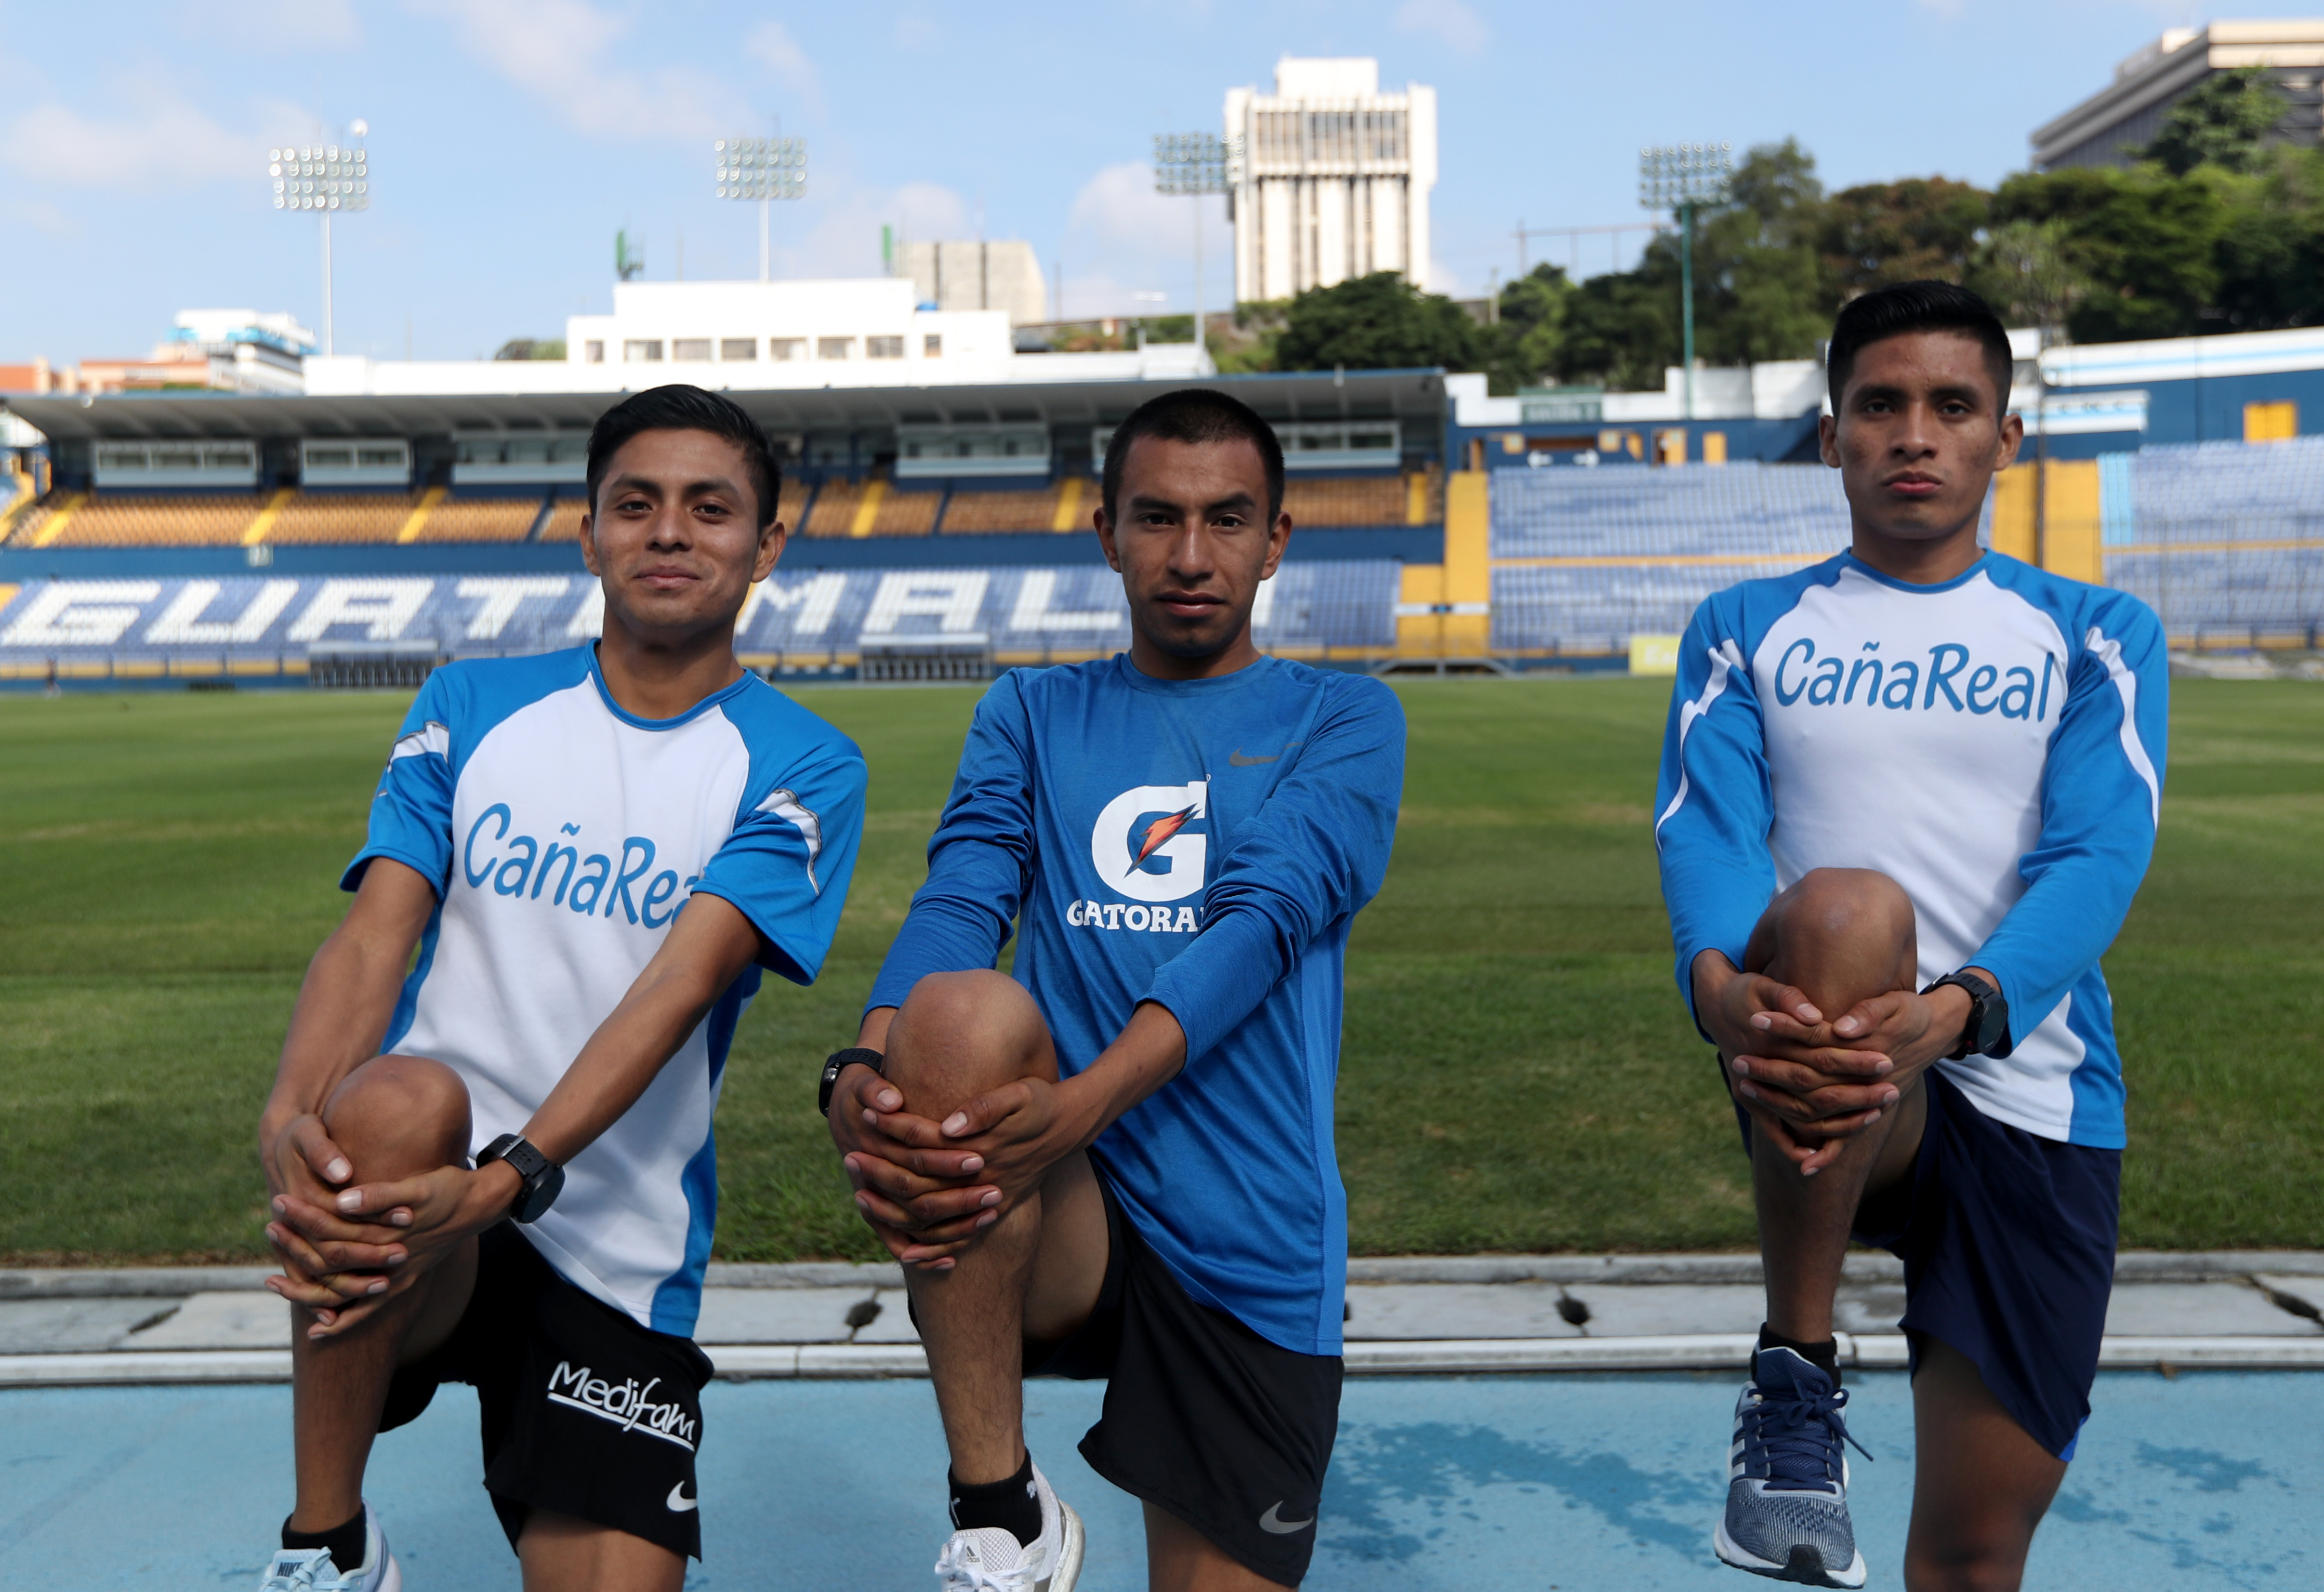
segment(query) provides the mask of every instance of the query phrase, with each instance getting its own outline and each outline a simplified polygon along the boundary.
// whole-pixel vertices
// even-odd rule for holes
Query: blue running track
[[[1423,1592],[1480,1587],[1634,1592],[1765,1586],[1714,1564],[1707,1541],[1723,1495],[1724,1447],[1738,1376],[1567,1376],[1350,1381],[1310,1586],[1321,1592]],[[0,1586],[32,1588],[250,1588],[290,1501],[290,1394],[272,1385],[0,1391]],[[2080,1455],[2034,1551],[2029,1588],[2297,1588],[2324,1586],[2324,1374],[2220,1373],[2106,1375]],[[688,1588],[928,1592],[944,1524],[939,1431],[926,1383],[903,1381],[715,1384],[707,1394],[701,1492],[707,1560],[688,1575]],[[369,1484],[414,1592],[514,1592],[519,1574],[479,1486],[473,1395],[453,1386],[416,1425],[381,1440]],[[1028,1390],[1033,1452],[1090,1527],[1085,1592],[1136,1592],[1145,1585],[1138,1507],[1082,1466],[1074,1446],[1099,1409],[1098,1386],[1040,1382]],[[1852,1377],[1851,1428],[1878,1459],[1855,1467],[1855,1519],[1877,1587],[1897,1587],[1912,1472],[1908,1387],[1899,1373]]]

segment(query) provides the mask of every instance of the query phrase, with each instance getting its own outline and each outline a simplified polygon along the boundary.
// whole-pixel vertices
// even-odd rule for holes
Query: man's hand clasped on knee
[[[1835,1018],[1827,1018],[1801,990],[1762,974],[1740,971],[1717,952],[1698,957],[1694,971],[1697,1017],[1725,1058],[1731,1089],[1754,1122],[1808,1176],[1836,1159],[1846,1140],[1868,1129],[1895,1106],[1926,1067],[1957,1047],[1968,1012],[1967,996],[1950,985],[1925,998],[1909,989],[1892,990],[1860,1002]]]
[[[899,1261],[945,1270],[982,1229],[991,1226],[1042,1181],[1056,1164],[1095,1136],[1090,1112],[1080,1109],[1073,1081],[1017,1080],[961,1104],[940,1123],[914,1114],[897,1087],[866,1070],[851,1069],[835,1087],[830,1122],[861,1210]]]

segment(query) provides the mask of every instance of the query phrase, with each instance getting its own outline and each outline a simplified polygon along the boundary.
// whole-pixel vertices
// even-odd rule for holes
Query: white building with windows
[[[1182,379],[1211,373],[1194,345],[1158,345],[1120,353],[1019,354],[1013,346],[1010,309],[926,309],[910,277],[815,281],[625,282],[613,286],[613,313],[567,317],[565,360],[384,361],[360,356],[309,356],[305,392],[320,397],[625,391],[679,382],[734,391],[836,388],[884,389],[1067,380]]]
[[[1237,301],[1275,299],[1382,271],[1397,271],[1425,290],[1430,256],[1429,196],[1437,177],[1436,101],[1434,88],[1413,83],[1398,93],[1381,93],[1376,59],[1285,59],[1277,64],[1272,95],[1248,87],[1228,90],[1225,99],[1225,135],[1240,158],[1230,161],[1230,211],[1233,225]]]

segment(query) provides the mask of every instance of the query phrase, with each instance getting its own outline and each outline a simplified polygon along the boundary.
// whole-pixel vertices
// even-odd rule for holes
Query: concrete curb
[[[1754,1254],[1591,1255],[1354,1257],[1348,1262],[1351,1284],[1529,1283],[1621,1284],[1752,1284],[1761,1281],[1760,1259]],[[30,1269],[0,1271],[0,1301],[50,1298],[169,1297],[260,1288],[272,1266]],[[2258,1275],[2324,1277],[2324,1251],[2126,1252],[2117,1256],[2116,1282],[2194,1283],[2240,1280]],[[768,1264],[713,1263],[707,1269],[706,1287],[758,1289],[862,1288],[867,1293],[903,1286],[902,1270],[895,1264],[807,1262]],[[1845,1261],[1844,1280],[1852,1283],[1901,1282],[1902,1264],[1887,1255],[1855,1251]]]
[[[1659,1337],[1357,1342],[1347,1345],[1346,1369],[1350,1375],[1423,1376],[1592,1372],[1701,1371],[1740,1375],[1755,1338],[1739,1334]],[[187,1350],[0,1356],[0,1387],[285,1383],[290,1371],[288,1350]],[[705,1345],[722,1380],[918,1378],[927,1376],[925,1354],[916,1344]],[[2324,1339],[2246,1337],[2111,1337],[2103,1341],[2099,1366],[2109,1370],[2324,1370]],[[1901,1335],[1840,1334],[1841,1363],[1862,1369],[1899,1369],[1907,1364],[1906,1339]]]

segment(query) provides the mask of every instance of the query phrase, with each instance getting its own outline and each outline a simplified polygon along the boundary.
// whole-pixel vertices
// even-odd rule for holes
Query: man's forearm
[[[263,1127],[276,1127],[295,1116],[319,1113],[333,1091],[354,1070],[376,1054],[392,1017],[408,957],[343,925],[318,950],[303,980],[278,1064],[277,1077],[262,1118]]]
[[[1077,1094],[1081,1128],[1077,1147],[1085,1147],[1124,1114],[1177,1076],[1185,1063],[1186,1037],[1176,1017],[1159,1003],[1141,1002],[1120,1035],[1091,1065],[1066,1083]]]
[[[691,900],[652,961],[593,1035],[523,1129],[523,1136],[550,1161],[563,1165],[586,1148],[637,1101],[758,951],[757,933],[742,913],[720,897],[701,896]]]

